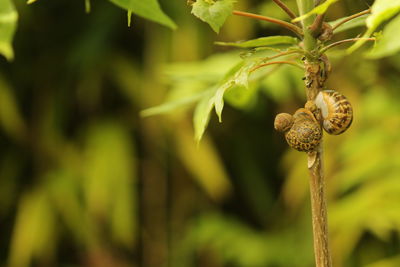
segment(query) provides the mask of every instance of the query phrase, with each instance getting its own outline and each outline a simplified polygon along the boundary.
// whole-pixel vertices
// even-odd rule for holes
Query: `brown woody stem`
[[[273,23],[283,27],[290,30],[295,33],[295,34],[301,38],[303,33],[302,32],[301,28],[291,23],[281,20],[256,14],[240,11],[236,11],[236,10],[231,13],[238,16],[242,16],[250,18],[255,19],[261,20]]]
[[[328,237],[328,227],[327,210],[325,196],[325,185],[323,169],[323,140],[322,140],[315,151],[308,154],[308,167],[310,178],[310,190],[312,214],[313,237],[314,241],[314,248],[316,267],[332,267]],[[323,70],[321,67],[320,62],[310,62],[306,61],[305,64],[307,100],[313,102],[318,93],[323,89],[325,80],[324,75],[321,75]]]
[[[355,14],[346,18],[339,22],[335,25],[332,28],[333,31],[343,24],[356,18],[366,14],[368,14],[372,11],[370,9],[366,9],[368,10],[365,10],[361,12]]]
[[[280,8],[288,14],[291,19],[295,19],[297,17],[293,11],[281,1],[279,0],[273,0]]]
[[[310,179],[310,189],[312,213],[313,238],[314,242],[315,267],[332,267],[328,238],[328,228],[327,211],[325,197],[325,188],[323,170],[323,139],[314,152],[308,152],[308,167]],[[305,65],[305,77],[307,100],[313,103],[318,93],[324,88],[324,84],[326,79],[325,68],[320,65],[324,64],[317,50],[317,41],[310,29],[315,20],[315,16],[310,16],[302,21],[304,36],[304,46],[306,51],[312,54],[312,56],[306,56]],[[315,5],[321,1],[307,0],[297,0],[300,15],[304,15],[314,8]],[[321,125],[322,125],[321,116],[317,116]],[[317,115],[319,110],[315,110]]]
[[[324,21],[325,14],[318,14],[316,18],[313,23],[310,27],[309,29],[313,37],[316,38],[320,35],[322,27],[322,25]]]
[[[345,43],[358,41],[359,40],[374,41],[377,39],[373,38],[352,38],[350,39],[346,39],[338,41],[327,46],[321,49],[320,52],[322,54],[328,50],[334,47]]]

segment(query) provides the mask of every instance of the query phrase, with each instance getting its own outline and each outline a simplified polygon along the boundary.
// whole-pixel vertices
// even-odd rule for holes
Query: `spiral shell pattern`
[[[289,130],[292,127],[293,123],[293,116],[287,113],[280,113],[275,117],[274,126],[275,129],[280,132],[285,132]]]
[[[323,127],[326,132],[333,135],[338,135],[346,131],[350,126],[352,122],[353,118],[353,110],[351,105],[347,98],[343,95],[333,90],[325,90],[320,92],[317,96],[315,100],[316,105],[321,111],[323,119]]]
[[[315,149],[320,142],[322,137],[321,129],[319,125],[312,114],[308,110],[304,109],[299,109],[293,116],[293,124],[291,128],[285,133],[285,137],[289,145],[293,148],[299,151],[303,151],[307,152],[315,150]]]

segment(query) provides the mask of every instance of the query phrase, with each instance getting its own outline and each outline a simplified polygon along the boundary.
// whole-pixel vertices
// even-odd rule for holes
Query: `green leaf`
[[[202,98],[202,99],[197,105],[195,109],[193,119],[195,135],[195,139],[198,143],[200,141],[202,137],[210,119],[210,113],[214,106],[215,98],[214,93],[210,92]]]
[[[20,198],[14,226],[11,244],[11,248],[9,262],[9,266],[29,266],[33,259],[49,255],[45,253],[52,250],[56,245],[58,224],[55,215],[54,208],[49,200],[47,192],[41,187],[39,189],[32,191],[34,192],[24,193]]]
[[[172,29],[176,29],[177,27],[175,23],[162,11],[159,4],[157,0],[145,0],[147,1],[139,0],[108,0],[116,5],[122,8],[146,19],[159,23]]]
[[[127,12],[127,19],[128,27],[131,27],[131,22],[132,12],[133,11],[129,10]]]
[[[91,4],[90,0],[85,0],[85,11],[86,13],[90,13],[91,9]]]
[[[17,25],[18,14],[11,0],[2,0],[0,3],[0,54],[6,57],[8,61],[12,61],[14,57],[14,52],[12,46],[12,42]]]
[[[1,75],[0,78],[0,125],[9,136],[17,139],[22,141],[26,137],[27,129],[26,125],[23,118],[15,96],[13,88],[11,88]]]
[[[84,157],[85,163],[82,169],[83,196],[87,205],[87,209],[90,214],[95,214],[109,223],[112,236],[114,240],[128,247],[133,245],[136,226],[135,219],[135,215],[136,209],[135,204],[135,188],[134,179],[136,175],[135,155],[131,140],[128,132],[122,123],[119,123],[115,120],[100,122],[95,124],[88,129],[84,150]]]
[[[233,9],[233,5],[235,2],[235,0],[221,0],[217,1],[211,0],[197,0],[192,7],[192,14],[193,14],[204,22],[208,23],[215,32],[218,33],[220,28],[224,23],[228,16],[232,13]]]
[[[215,108],[215,110],[218,116],[219,120],[219,122],[222,122],[222,112],[224,105],[224,100],[223,98],[226,90],[232,86],[233,84],[232,82],[228,82],[219,87],[215,94],[214,102]]]
[[[398,16],[388,24],[384,29],[381,38],[377,42],[375,47],[366,55],[370,58],[379,58],[392,55],[396,53],[400,50],[400,38],[399,34],[400,24],[400,16]]]
[[[286,44],[291,45],[296,44],[298,43],[298,39],[293,37],[287,36],[270,36],[268,37],[263,37],[246,41],[238,42],[215,42],[216,45],[226,46],[230,46],[244,48],[252,48],[257,47],[268,46]]]
[[[400,0],[376,0],[371,8],[371,14],[368,18],[367,21],[367,25],[369,29],[376,29],[380,24],[394,16],[394,15],[400,11]]]
[[[366,26],[366,20],[369,15],[367,14],[366,14],[351,20],[341,25],[337,28],[335,29],[335,33],[339,33],[353,28],[359,27]],[[345,17],[328,23],[332,26],[333,26],[344,20],[348,18],[349,17]]]
[[[244,89],[248,89],[248,79],[250,74],[250,70],[260,61],[258,60],[250,60],[241,62],[232,68],[225,77],[220,85],[217,90],[214,97],[215,110],[220,122],[222,122],[222,112],[224,105],[224,101],[223,97],[226,91],[234,86],[241,87]]]
[[[170,101],[157,106],[146,109],[140,112],[141,117],[146,117],[160,114],[167,113],[173,111],[178,108],[181,107],[188,105],[197,101],[203,97],[206,93],[207,92],[201,92],[194,95],[190,95],[184,98],[175,100],[174,101]]]
[[[317,14],[321,14],[325,13],[330,6],[331,5],[335,3],[340,0],[328,0],[323,3],[319,5],[307,13],[303,15],[292,20],[292,22],[296,22],[301,21],[307,18],[312,15]]]
[[[400,11],[400,0],[376,0],[371,8],[371,15],[367,18],[366,23],[368,28],[367,32],[362,36],[365,38],[370,37],[378,26],[380,26],[382,23],[391,18],[395,15]],[[348,54],[353,52],[366,42],[366,40],[359,40],[352,46],[348,50]]]

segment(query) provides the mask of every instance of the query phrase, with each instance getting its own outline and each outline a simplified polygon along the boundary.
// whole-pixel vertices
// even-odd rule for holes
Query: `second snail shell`
[[[343,95],[333,90],[326,90],[319,92],[315,100],[315,104],[321,111],[323,119],[323,127],[326,132],[330,134],[337,135],[342,133],[346,131],[350,126],[352,122],[353,118],[353,110],[351,105],[347,98]]]
[[[303,151],[308,152],[313,151],[317,147],[321,140],[322,136],[321,128],[311,112],[306,109],[302,108],[297,110],[293,116],[289,114],[285,113],[278,114],[275,119],[275,124],[274,122],[275,129],[285,134],[285,138],[289,146],[299,151]]]

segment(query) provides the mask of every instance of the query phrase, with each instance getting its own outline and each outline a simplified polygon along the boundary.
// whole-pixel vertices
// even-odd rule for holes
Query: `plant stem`
[[[332,267],[328,238],[328,228],[327,211],[325,197],[325,188],[323,172],[323,141],[322,139],[315,152],[308,152],[308,166],[310,178],[310,188],[312,215],[313,234],[315,261],[316,267]],[[304,36],[304,48],[314,56],[306,56],[305,65],[306,89],[307,99],[313,103],[315,98],[319,92],[323,89],[326,78],[324,74],[324,68],[321,67],[321,62],[320,55],[317,50],[317,40],[312,34],[309,28],[315,20],[315,16],[311,16],[302,21]],[[316,2],[312,0],[297,0],[300,15],[303,15],[313,9]],[[318,116],[321,124],[322,126],[321,116]]]
[[[315,16],[316,15],[312,15],[303,20],[302,19],[304,42],[304,46],[305,50],[311,52],[311,54],[316,47],[317,41],[313,36],[309,28],[312,24],[314,22]],[[297,0],[297,3],[299,10],[300,15],[306,14],[306,13],[314,8],[314,2],[311,0]],[[312,58],[308,58],[309,61]]]
[[[297,54],[295,53],[303,55],[305,51],[301,50],[299,50],[295,49],[297,50],[292,50],[284,51],[273,56],[268,57],[264,58],[264,61],[268,61],[272,59],[278,58],[279,57],[288,55],[293,54]]]
[[[340,45],[344,43],[353,42],[360,40],[373,41],[377,40],[374,38],[352,38],[350,39],[346,39],[338,41],[327,46],[321,49],[320,52],[321,54],[334,47]]]
[[[369,9],[363,11],[350,16],[337,23],[337,24],[332,27],[332,29],[333,31],[338,28],[338,27],[351,20],[366,14],[368,14],[372,11]]]
[[[297,17],[292,10],[281,1],[279,0],[273,0],[278,6],[288,14],[291,19],[295,19]]]
[[[293,61],[272,61],[274,62],[270,62],[259,65],[252,68],[249,72],[250,73],[251,73],[258,69],[269,65],[280,64],[289,64],[297,67],[303,70],[304,70],[304,67],[301,65]]]
[[[290,30],[295,33],[295,34],[301,38],[302,38],[302,29],[297,26],[291,23],[281,20],[256,14],[240,11],[236,11],[236,10],[231,13],[238,16],[242,16],[250,18],[255,19],[266,21],[276,24]]]
[[[313,37],[317,38],[320,34],[321,33],[322,25],[324,21],[325,14],[318,14],[316,18],[313,23],[310,27],[309,29]]]

